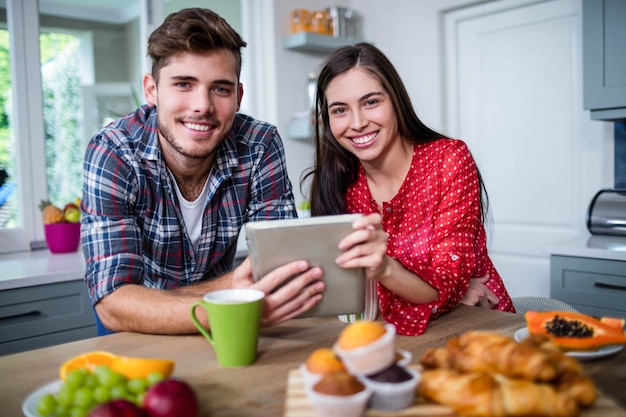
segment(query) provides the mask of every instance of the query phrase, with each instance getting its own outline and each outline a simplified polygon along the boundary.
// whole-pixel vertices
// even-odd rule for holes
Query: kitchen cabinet
[[[551,297],[567,302],[583,313],[598,316],[626,317],[626,261],[618,260],[555,255],[550,256],[550,289]]]
[[[97,336],[94,314],[89,299],[84,281],[78,280],[10,289],[0,291],[0,355],[14,353]]]
[[[626,0],[583,0],[583,56],[584,108],[591,111],[591,118],[597,120],[626,120],[626,54],[623,49],[626,44]]]

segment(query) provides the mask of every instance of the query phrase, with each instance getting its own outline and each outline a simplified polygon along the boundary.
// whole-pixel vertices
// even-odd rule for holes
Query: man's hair
[[[197,8],[188,8],[168,15],[164,21],[150,36],[148,40],[148,54],[152,60],[152,75],[158,84],[159,70],[166,65],[171,58],[184,52],[201,53],[219,49],[226,49],[231,51],[236,61],[237,78],[240,77],[242,61],[241,54],[241,48],[246,47],[247,43],[240,36],[222,17],[209,9]]]

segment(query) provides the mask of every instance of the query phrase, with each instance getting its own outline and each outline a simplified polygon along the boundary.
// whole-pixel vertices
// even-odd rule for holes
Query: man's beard
[[[158,129],[159,133],[165,140],[171,148],[181,155],[188,158],[199,159],[206,159],[214,153],[214,149],[206,150],[200,152],[193,153],[186,151],[176,140],[174,136],[171,131],[158,120]]]

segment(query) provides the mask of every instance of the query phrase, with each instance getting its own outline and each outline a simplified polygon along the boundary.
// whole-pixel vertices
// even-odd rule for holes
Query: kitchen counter
[[[80,250],[72,253],[54,254],[47,250],[34,251],[15,254],[0,255],[0,290],[4,290],[36,286],[38,285],[58,283],[76,280],[84,277],[85,264],[83,254]]]
[[[81,250],[72,253],[54,254],[47,250],[34,251],[7,255],[0,255],[0,291],[4,290],[36,286],[37,285],[58,283],[76,280],[84,278],[85,263],[83,254]],[[235,265],[239,264],[247,255],[247,250],[238,248],[235,258]]]
[[[619,236],[590,235],[586,236],[554,243],[547,247],[547,251],[552,255],[557,255],[613,260],[622,261],[626,261],[626,237]]]

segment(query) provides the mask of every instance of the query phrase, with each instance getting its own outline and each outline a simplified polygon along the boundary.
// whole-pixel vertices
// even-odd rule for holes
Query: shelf
[[[285,48],[294,51],[313,53],[328,53],[342,46],[356,43],[360,39],[352,38],[340,38],[327,35],[321,35],[313,33],[302,32],[287,36],[283,40],[283,44]]]

